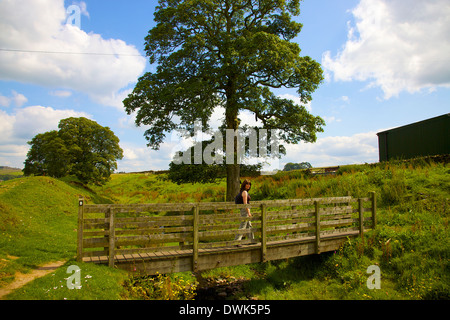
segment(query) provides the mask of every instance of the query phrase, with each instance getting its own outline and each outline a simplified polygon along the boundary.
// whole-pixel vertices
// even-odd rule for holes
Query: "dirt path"
[[[52,262],[44,265],[36,269],[29,273],[24,274],[19,272],[15,273],[15,280],[7,286],[0,288],[0,301],[7,295],[13,291],[23,286],[28,283],[37,278],[42,277],[54,271],[66,263],[66,261],[55,261],[57,262]]]

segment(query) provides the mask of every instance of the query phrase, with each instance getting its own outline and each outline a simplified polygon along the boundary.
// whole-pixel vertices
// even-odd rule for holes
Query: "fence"
[[[78,239],[77,260],[105,263],[113,267],[120,256],[136,257],[173,255],[177,253],[191,256],[192,270],[198,270],[199,253],[217,250],[225,250],[241,245],[257,246],[260,251],[260,261],[267,261],[267,251],[269,246],[307,241],[314,241],[316,254],[331,249],[320,243],[325,239],[345,237],[349,235],[363,235],[368,228],[374,228],[376,224],[376,196],[373,191],[368,198],[341,197],[260,201],[253,201],[247,205],[239,205],[227,202],[159,204],[86,204],[83,198],[79,199]],[[252,229],[255,239],[236,240],[236,235],[248,235],[249,229],[239,229],[240,222],[249,220],[252,224]],[[250,208],[253,217],[241,217],[240,208]],[[275,256],[271,255],[270,260],[285,258],[281,249]]]

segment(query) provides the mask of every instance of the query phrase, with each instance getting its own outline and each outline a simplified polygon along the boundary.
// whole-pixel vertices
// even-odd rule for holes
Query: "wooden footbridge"
[[[199,271],[220,267],[270,261],[337,250],[350,237],[362,236],[367,229],[374,228],[376,224],[376,194],[371,192],[369,197],[363,198],[342,197],[261,201],[253,201],[247,205],[239,205],[227,202],[160,204],[114,204],[102,205],[86,204],[83,198],[79,199],[78,238],[77,261],[99,263],[143,274],[169,273],[187,271]],[[235,240],[237,234],[247,234],[249,230],[238,229],[241,221],[251,220],[255,240]],[[240,208],[251,208],[252,218],[243,218],[240,214]]]

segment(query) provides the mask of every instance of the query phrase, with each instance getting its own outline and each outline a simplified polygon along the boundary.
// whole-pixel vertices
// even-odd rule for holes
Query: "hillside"
[[[102,201],[96,195],[84,188],[59,180],[47,177],[23,177],[23,178],[0,182],[0,260],[0,286],[13,278],[16,271],[26,272],[30,269],[47,262],[70,259],[76,254],[77,201],[80,194],[93,201]]]
[[[276,175],[253,178],[251,194],[253,200],[352,195],[357,197],[366,196],[369,191],[376,191],[378,206],[378,228],[366,235],[364,243],[357,239],[348,243],[339,252],[269,263],[218,269],[203,274],[210,284],[219,287],[227,279],[238,279],[241,286],[239,293],[229,298],[237,299],[360,299],[450,299],[450,243],[448,235],[448,200],[450,196],[450,166],[446,164],[413,161],[404,163],[390,163],[341,167],[335,176],[311,176],[301,171],[282,172]],[[115,174],[105,186],[84,186],[70,178],[60,180],[47,177],[26,177],[0,182],[0,287],[12,281],[16,272],[28,272],[37,266],[52,261],[67,260],[73,265],[76,252],[77,200],[81,194],[91,203],[111,203],[223,201],[225,192],[225,180],[215,184],[174,184],[163,175],[129,174]],[[146,298],[136,292],[148,292],[150,284],[131,279],[122,287],[125,275],[116,270],[87,264],[82,264],[84,275],[88,272],[90,284],[85,290],[47,290],[44,295],[42,287],[51,287],[54,281],[65,282],[67,265],[52,275],[30,284],[11,295],[9,299],[116,299],[120,298],[137,299]],[[367,277],[366,270],[369,265],[379,265],[382,271],[382,290],[368,290],[365,284]]]
[[[18,168],[14,168],[6,166],[0,166],[0,181],[4,181],[13,179],[21,177],[23,175],[22,170]]]

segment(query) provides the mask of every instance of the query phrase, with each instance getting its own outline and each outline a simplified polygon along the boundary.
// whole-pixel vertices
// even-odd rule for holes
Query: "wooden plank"
[[[109,241],[109,253],[108,251],[109,262],[108,264],[110,268],[114,267],[114,259],[115,251],[114,253],[115,247],[115,233],[114,218],[115,214],[114,210],[110,209],[109,216],[109,237],[108,235]]]
[[[268,226],[266,230],[267,234],[271,234],[287,232],[302,231],[312,230],[315,229],[315,223],[297,223],[299,224],[291,225],[270,226]]]
[[[88,229],[104,229],[108,227],[108,225],[105,219],[100,219],[104,221],[102,222],[87,222],[85,221],[89,219],[85,219],[83,223],[83,229],[87,230]]]
[[[143,222],[156,221],[169,222],[174,221],[178,222],[183,221],[190,221],[192,225],[192,223],[193,217],[189,215],[175,215],[173,216],[150,216],[128,217],[116,217],[116,222],[119,223]]]
[[[260,215],[256,214],[254,216],[252,212],[252,216],[251,218],[247,217],[243,217],[238,214],[231,214],[227,216],[223,217],[223,215],[219,214],[204,215],[200,216],[200,225],[211,224],[216,224],[230,222],[239,222],[245,220],[256,221],[260,219]]]
[[[200,240],[202,241],[209,240],[209,241],[214,240],[219,240],[230,236],[234,236],[237,234],[247,234],[249,233],[249,229],[237,229],[237,225],[235,229],[234,229],[215,231],[208,231],[198,232]],[[259,232],[261,228],[258,228],[252,227],[252,232]]]
[[[87,213],[106,213],[109,209],[113,209],[117,213],[125,213],[132,212],[136,213],[145,212],[159,212],[164,211],[171,212],[188,211],[192,209],[192,207],[196,205],[196,203],[149,203],[147,204],[108,204],[86,205],[85,209]]]
[[[351,213],[353,208],[351,207],[353,206],[339,206],[335,207],[329,207],[321,208],[321,216],[336,215],[344,213]]]
[[[267,214],[267,219],[270,220],[284,219],[293,218],[300,218],[304,217],[305,218],[314,216],[314,209],[306,209],[302,210],[292,210],[272,211],[268,211]]]
[[[363,200],[364,199],[360,198],[358,200],[359,221],[359,231],[361,238],[363,238],[364,232],[364,225],[363,208]]]
[[[179,226],[192,226],[192,221],[186,220],[181,220],[180,218],[180,221],[174,220],[155,220],[153,221],[149,219],[147,221],[143,222],[144,221],[138,222],[119,222],[116,224],[116,228],[147,228],[152,227],[159,228],[157,227]]]
[[[167,227],[161,228],[163,227],[153,228],[143,228],[123,229],[119,229],[119,231],[116,223],[116,235],[120,235],[125,236],[130,235],[144,235],[175,233],[181,233],[192,232],[193,228],[192,226],[186,227]],[[97,232],[92,232],[92,235],[96,235]],[[85,232],[86,236],[87,236],[91,233]]]
[[[198,259],[199,239],[199,207],[197,206],[192,209],[193,211],[193,237],[192,235],[193,241],[193,246],[192,265],[192,270],[195,272],[199,271],[198,270]]]
[[[109,230],[102,230],[100,231],[84,231],[83,233],[83,237],[86,238],[90,237],[107,236],[109,234]]]
[[[228,202],[211,202],[189,203],[159,203],[137,204],[95,204],[85,205],[85,213],[106,213],[108,209],[113,209],[116,213],[137,212],[152,212],[171,211],[175,212],[186,211],[190,211],[193,207],[198,206],[200,211],[213,209],[217,210],[238,209],[245,207],[256,208],[261,206],[261,204],[265,204],[269,207],[286,205],[284,206],[313,205],[315,201],[319,201],[324,204],[327,203],[343,203],[352,201],[352,197],[346,196],[348,197],[334,197],[322,198],[300,199],[273,200],[259,201],[254,201],[250,204],[245,205]],[[362,198],[365,200],[370,200],[367,198]]]
[[[268,226],[290,225],[295,224],[302,223],[306,223],[315,222],[315,219],[314,214],[313,216],[306,218],[297,218],[281,220],[269,220],[267,223]]]
[[[137,236],[123,236],[117,237],[116,241],[118,246],[139,245],[146,245],[166,243],[192,241],[192,233],[187,232],[185,233],[161,234],[135,235]]]
[[[246,245],[251,243],[251,240],[233,240],[229,241],[222,241],[203,243],[199,243],[199,252],[201,252],[201,249],[215,249],[220,248],[222,247],[228,249],[226,250],[231,250],[233,246],[242,245]]]
[[[261,262],[266,262],[267,260],[267,208],[265,204],[262,204],[261,207]]]
[[[82,256],[85,257],[104,256],[105,256],[109,253],[108,252],[107,250],[97,250],[93,251],[83,251],[83,252]]]
[[[100,238],[94,238],[84,239],[82,240],[83,246],[83,250],[84,248],[88,248],[107,247],[109,244],[108,239],[102,237]]]
[[[315,215],[316,219],[315,223],[316,231],[316,254],[320,254],[320,213],[319,202],[317,201],[316,200],[314,204],[315,206]]]
[[[83,230],[84,211],[84,207],[83,209],[84,203],[84,198],[80,196],[78,206],[78,216],[77,237],[77,261],[81,263],[83,256],[83,235],[84,229]]]

